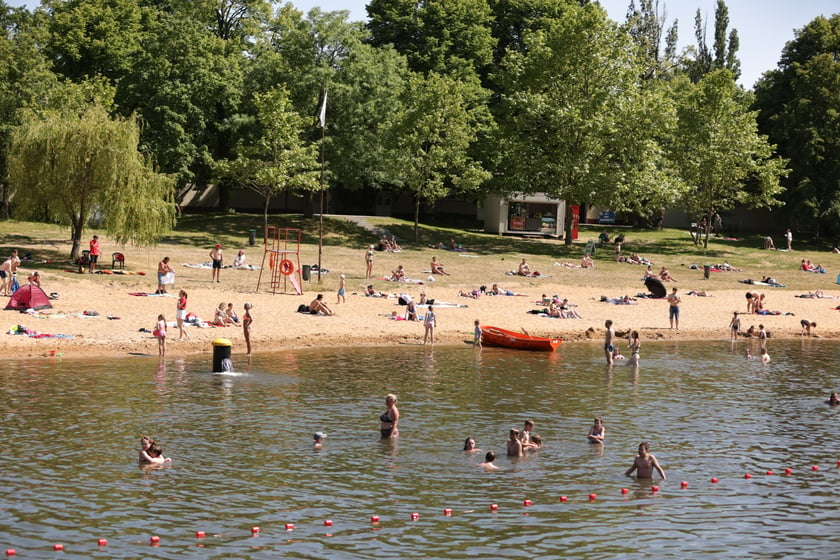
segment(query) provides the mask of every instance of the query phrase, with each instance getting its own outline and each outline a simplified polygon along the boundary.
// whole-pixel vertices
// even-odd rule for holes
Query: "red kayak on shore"
[[[486,346],[507,348],[523,350],[554,352],[562,341],[560,338],[551,338],[532,336],[526,333],[511,331],[497,327],[492,326],[482,327],[482,344]]]

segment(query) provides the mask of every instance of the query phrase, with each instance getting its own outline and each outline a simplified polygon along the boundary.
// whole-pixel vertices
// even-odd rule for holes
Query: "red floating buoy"
[[[285,529],[288,531],[290,531],[294,530],[295,527],[294,524],[290,523],[286,523],[285,525]]]
[[[7,557],[8,556],[13,556],[16,554],[16,550],[14,549],[6,549],[5,553]]]
[[[589,500],[592,501],[596,500],[597,498],[597,494],[593,493],[589,494]]]
[[[651,488],[652,492],[657,492],[659,491],[659,487],[657,486],[652,486]]]
[[[792,469],[790,468],[786,468],[785,470],[785,474],[787,475],[791,475],[792,473]]]
[[[771,470],[769,470],[765,473],[769,476],[774,474],[775,473]]]
[[[711,483],[715,484],[718,483],[718,479],[716,478],[712,478],[711,481]]]
[[[749,473],[746,473],[744,476],[745,479],[751,479],[752,477],[753,476]]]
[[[411,514],[411,520],[414,521],[418,520],[419,518],[419,513],[414,512],[412,513]]]
[[[443,512],[445,516],[451,516],[452,514],[452,510],[448,508],[445,508]]]
[[[57,543],[53,545],[53,549],[56,551],[60,551],[64,550],[64,548],[63,544]]]
[[[97,544],[98,542],[98,546],[102,547],[107,546],[108,543],[106,539],[102,538],[100,539],[98,539]]]
[[[205,531],[196,531],[195,536],[200,539],[205,538],[206,534]]]
[[[561,501],[559,502],[567,502],[567,496],[560,496],[559,500]]]
[[[150,538],[150,542],[154,544],[160,542],[160,537],[158,536],[151,536]]]
[[[328,519],[327,519],[325,520],[324,521],[324,526],[332,526],[333,524],[332,520]]]
[[[629,493],[629,489],[627,488],[622,488],[621,491],[622,494],[627,494]]]
[[[258,526],[254,526],[250,528],[252,534],[256,534],[260,532],[260,527]]]
[[[812,471],[818,471],[819,469],[820,468],[816,465],[815,465],[813,466],[812,467]]]
[[[682,481],[681,484],[681,488],[685,489],[686,488],[688,487],[688,482],[686,481]]]
[[[528,507],[532,505],[532,501],[530,499],[526,499],[523,501],[523,505],[526,507]]]
[[[375,515],[372,515],[370,518],[371,522],[374,523],[379,523],[380,519],[379,516]]]
[[[490,505],[490,510],[493,511],[497,511],[498,509],[498,505],[494,503]]]

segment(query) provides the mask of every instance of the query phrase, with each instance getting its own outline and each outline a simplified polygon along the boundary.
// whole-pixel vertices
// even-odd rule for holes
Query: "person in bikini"
[[[395,438],[399,436],[398,424],[400,415],[399,411],[396,405],[397,400],[396,396],[392,394],[388,394],[385,399],[385,403],[387,408],[385,412],[379,416],[381,439]]]
[[[601,418],[597,416],[594,420],[593,425],[590,429],[587,438],[590,443],[603,444],[605,436],[605,429]]]

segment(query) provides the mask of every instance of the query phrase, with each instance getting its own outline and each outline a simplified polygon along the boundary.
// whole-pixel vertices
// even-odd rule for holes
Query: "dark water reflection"
[[[607,370],[597,345],[565,346],[555,355],[449,348],[348,349],[288,352],[233,362],[240,375],[212,375],[209,358],[167,361],[163,367],[147,358],[86,362],[7,362],[0,374],[3,451],[0,475],[0,546],[17,549],[20,558],[53,558],[52,543],[64,543],[63,558],[569,558],[814,558],[840,555],[838,480],[838,413],[822,403],[829,391],[840,389],[836,367],[840,345],[825,341],[772,342],[769,366],[747,361],[727,343],[646,344],[638,372],[619,364]],[[502,453],[508,429],[531,417],[548,447],[522,460],[497,459],[500,471],[488,474],[475,466],[481,454],[466,456],[459,450],[466,435],[472,435],[482,449]],[[654,493],[650,483],[622,477],[642,439],[648,441],[669,476]],[[136,463],[137,440],[146,432],[155,436],[174,459],[172,468],[143,472]],[[379,441],[377,419],[389,391],[400,396],[402,438],[396,442]],[[606,419],[607,445],[587,445],[585,434],[595,414]],[[317,429],[329,433],[323,451],[312,451],[310,434]],[[150,535],[160,535],[160,547],[149,547]],[[97,548],[98,538],[108,538],[108,547]]]

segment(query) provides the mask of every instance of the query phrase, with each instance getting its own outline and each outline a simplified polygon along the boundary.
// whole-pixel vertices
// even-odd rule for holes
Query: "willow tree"
[[[84,228],[95,215],[108,235],[119,243],[154,244],[160,236],[170,231],[175,222],[174,179],[155,172],[149,157],[138,151],[140,128],[135,118],[112,118],[102,106],[92,105],[82,111],[52,112],[42,115],[28,114],[11,136],[8,159],[8,175],[16,217],[38,219],[69,226],[74,237],[70,258],[77,258]]]

